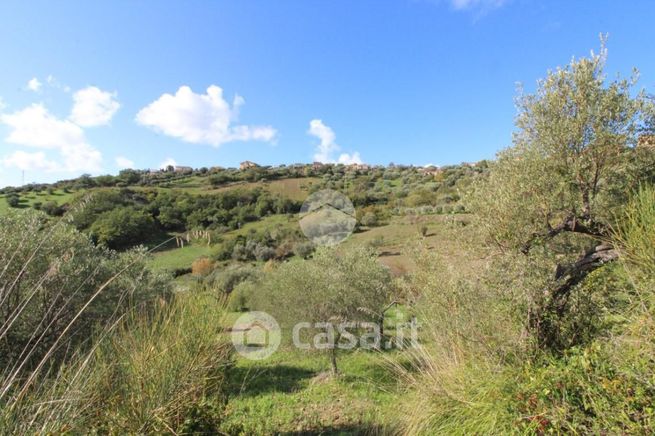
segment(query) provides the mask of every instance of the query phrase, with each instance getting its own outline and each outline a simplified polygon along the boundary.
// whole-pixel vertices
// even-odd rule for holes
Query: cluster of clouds
[[[78,173],[83,172],[98,173],[103,170],[103,154],[87,141],[87,130],[110,125],[114,116],[121,107],[117,93],[103,90],[95,86],[89,86],[71,93],[72,103],[69,114],[65,117],[59,117],[50,112],[44,103],[39,102],[9,113],[4,112],[5,106],[0,99],[0,123],[8,127],[9,131],[4,141],[22,148],[6,156],[0,156],[0,165],[21,170],[34,170],[48,172]],[[245,103],[244,98],[236,94],[230,103],[224,98],[223,91],[219,86],[212,85],[207,88],[205,93],[194,93],[190,87],[182,86],[173,94],[165,93],[137,112],[135,122],[158,133],[190,143],[211,145],[217,147],[229,142],[242,141],[259,141],[276,144],[278,131],[269,125],[246,125],[238,123],[240,109]],[[318,119],[312,119],[307,133],[320,139],[315,151],[314,160],[326,163],[361,163],[360,153],[338,153],[340,149],[333,130]],[[61,84],[53,76],[48,76],[44,82],[35,77],[28,81],[25,89],[38,94],[47,86],[70,92],[70,88]],[[113,159],[117,168],[134,168],[134,162],[127,157],[117,156]],[[170,157],[159,166],[178,165]]]
[[[319,143],[316,147],[314,158],[315,161],[323,163],[361,164],[362,162],[359,152],[355,152],[351,154],[343,153],[336,158],[333,156],[340,150],[340,146],[336,142],[336,136],[334,132],[329,126],[325,125],[321,119],[314,119],[310,121],[309,134],[319,139]]]
[[[237,125],[233,124],[238,121],[239,109],[245,102],[242,96],[236,95],[231,104],[224,99],[222,89],[214,84],[207,88],[206,94],[196,94],[187,86],[181,86],[174,95],[166,93],[139,111],[136,116],[136,121],[140,124],[162,133],[190,143],[200,143],[212,145],[216,147],[229,142],[254,140],[268,142],[273,142],[277,134],[276,130],[270,126],[259,126]]]
[[[79,90],[72,95],[73,102],[70,114],[65,118],[59,118],[51,113],[43,103],[35,103],[9,114],[0,113],[0,122],[10,129],[4,142],[26,148],[3,157],[0,160],[5,167],[13,167],[23,170],[36,170],[50,172],[100,172],[102,157],[101,152],[89,144],[84,128],[108,125],[120,105],[116,99],[116,94],[101,90],[93,85]],[[27,87],[30,91],[39,92],[44,85],[36,77],[27,82]],[[47,80],[48,85],[56,86],[54,79],[50,75]],[[51,154],[58,154],[57,159]]]

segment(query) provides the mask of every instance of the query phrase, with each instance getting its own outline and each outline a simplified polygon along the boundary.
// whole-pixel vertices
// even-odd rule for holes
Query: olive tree
[[[542,344],[546,344],[553,333],[548,320],[565,314],[569,293],[592,271],[618,257],[618,251],[608,242],[616,213],[625,203],[630,190],[638,184],[641,176],[640,162],[635,163],[637,137],[644,128],[644,113],[652,109],[643,93],[633,93],[637,77],[608,81],[603,72],[607,52],[602,44],[600,54],[572,61],[565,67],[549,72],[546,78],[539,81],[534,94],[521,94],[517,99],[518,112],[512,146],[500,153],[487,178],[478,184],[471,199],[472,208],[489,238],[503,249],[516,250],[529,256],[539,247],[540,252],[547,251],[560,260],[567,257],[555,255],[568,252],[560,246],[564,241],[587,248],[582,256],[567,263],[557,263],[553,282],[539,292],[538,307],[531,314],[530,325],[536,332]]]
[[[378,323],[389,300],[391,280],[388,269],[379,263],[374,252],[364,248],[348,249],[341,253],[329,248],[323,248],[316,251],[312,259],[285,263],[261,280],[253,297],[253,307],[259,310],[263,310],[274,316],[283,327],[291,328],[299,323],[322,324],[333,327],[341,323],[357,324],[363,322],[371,322]],[[332,373],[337,374],[336,348],[341,340],[346,338],[339,329],[329,328],[332,333],[327,335],[327,348],[330,352]]]

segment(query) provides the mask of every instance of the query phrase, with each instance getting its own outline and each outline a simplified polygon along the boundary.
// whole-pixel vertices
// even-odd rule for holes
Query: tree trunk
[[[337,360],[337,343],[338,345],[340,339],[340,335],[336,333],[334,340],[334,342],[330,350],[330,354],[331,372],[333,376],[334,376],[338,375]]]
[[[589,250],[573,264],[565,266],[558,266],[555,275],[556,280],[560,283],[553,289],[545,292],[546,297],[542,307],[530,316],[529,325],[532,330],[536,332],[540,347],[549,348],[557,348],[559,333],[559,325],[558,320],[564,317],[568,308],[569,297],[575,286],[579,284],[593,271],[618,258],[618,252],[611,244],[602,243]]]
[[[336,346],[330,350],[330,354],[331,372],[333,376],[339,375],[338,374],[337,362],[336,357]]]

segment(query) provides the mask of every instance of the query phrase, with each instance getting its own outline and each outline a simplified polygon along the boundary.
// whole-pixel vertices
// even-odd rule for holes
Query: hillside
[[[360,223],[352,241],[365,243],[378,248],[384,261],[398,274],[411,267],[400,252],[407,239],[419,235],[421,220],[427,224],[438,217],[466,211],[461,198],[472,181],[487,168],[484,162],[477,165],[464,165],[427,169],[401,166],[352,168],[341,165],[296,165],[289,167],[258,167],[245,170],[204,168],[180,173],[173,170],[154,172],[126,170],[117,176],[82,177],[49,185],[30,185],[19,188],[4,188],[0,197],[0,213],[6,213],[10,208],[42,210],[55,218],[71,210],[76,227],[88,233],[94,240],[116,249],[125,249],[140,244],[155,248],[152,267],[179,275],[190,269],[194,260],[203,257],[225,262],[233,260],[233,248],[239,244],[246,246],[250,240],[276,251],[271,257],[281,259],[293,255],[293,246],[305,240],[299,232],[298,214],[302,201],[311,193],[323,189],[333,189],[344,193],[354,202]],[[117,216],[116,206],[125,213],[122,217]],[[425,218],[410,218],[419,214]],[[271,233],[280,234],[271,239]],[[250,260],[257,260],[253,254]]]

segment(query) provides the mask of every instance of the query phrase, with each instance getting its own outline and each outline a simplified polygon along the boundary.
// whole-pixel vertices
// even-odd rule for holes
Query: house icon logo
[[[273,317],[264,312],[249,312],[242,315],[236,320],[231,329],[231,340],[237,352],[248,359],[255,360],[261,360],[266,358],[273,354],[279,346],[281,341],[281,331],[279,325]]]
[[[340,243],[351,235],[356,225],[355,209],[349,198],[341,193],[336,191],[327,189],[315,192],[308,197],[303,204],[300,211],[301,218],[299,222],[303,234],[317,246],[331,246]]]

